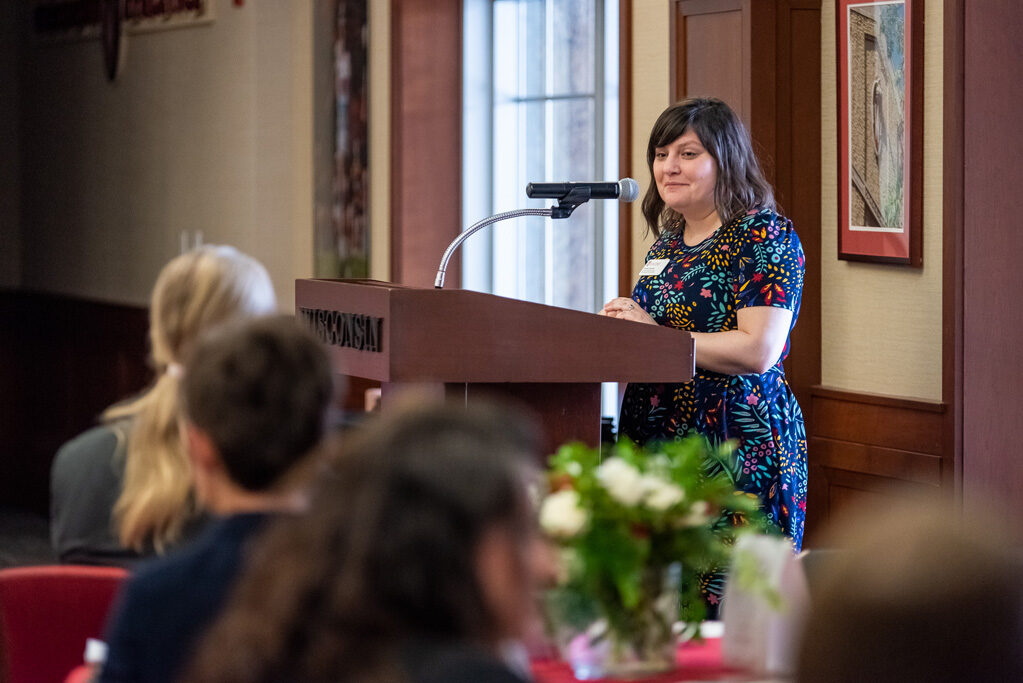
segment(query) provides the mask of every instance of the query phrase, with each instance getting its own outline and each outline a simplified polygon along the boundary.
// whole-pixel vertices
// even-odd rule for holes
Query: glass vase
[[[648,570],[638,602],[635,606],[627,609],[617,602],[604,602],[594,598],[595,610],[601,615],[580,632],[577,628],[567,637],[560,638],[563,658],[568,662],[577,680],[591,680],[603,678],[630,679],[641,678],[674,669],[676,665],[677,641],[673,629],[679,613],[679,589],[680,569],[678,565],[672,565],[667,568],[652,568]]]

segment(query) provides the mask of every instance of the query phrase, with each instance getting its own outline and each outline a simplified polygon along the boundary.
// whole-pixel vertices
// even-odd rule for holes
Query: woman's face
[[[709,152],[704,148],[695,132],[690,129],[666,146],[655,148],[653,163],[653,175],[659,194],[668,207],[691,220],[705,216],[715,209],[714,194],[717,172],[716,162]]]

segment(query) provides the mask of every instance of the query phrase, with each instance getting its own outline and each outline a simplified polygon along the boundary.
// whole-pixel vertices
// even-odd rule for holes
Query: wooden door
[[[671,100],[675,101],[692,96],[712,96],[723,100],[733,108],[746,125],[750,126],[750,44],[752,9],[748,0],[675,0],[673,13],[672,45]]]

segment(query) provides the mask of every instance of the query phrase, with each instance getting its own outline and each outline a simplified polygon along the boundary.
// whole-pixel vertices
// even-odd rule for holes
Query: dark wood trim
[[[841,113],[842,91],[841,73],[843,67],[841,49],[841,24],[838,14],[841,10],[839,3],[835,1],[834,33],[835,59],[835,115],[835,132],[836,188],[838,201],[833,209],[837,218],[835,223],[836,229],[840,233],[843,220],[843,210],[841,204],[841,173],[842,145],[841,124],[838,118]],[[843,260],[841,242],[839,238],[836,242],[836,250],[835,255],[838,260]]]
[[[855,490],[859,494],[870,494],[883,508],[884,504],[900,500],[904,501],[908,491],[923,493],[933,493],[934,487],[924,483],[891,477],[843,469],[820,467],[824,472],[826,485]],[[841,505],[829,505],[828,514],[832,517],[845,512],[846,508]]]
[[[905,258],[899,257],[890,257],[845,253],[840,256],[840,260],[863,263],[874,263],[892,265],[915,266],[921,266],[922,264],[914,264]]]
[[[914,398],[861,392],[856,392],[817,385],[810,389],[814,397],[828,398],[850,403],[858,403],[910,410],[944,413],[947,406],[942,402],[937,402]]]
[[[910,212],[910,247],[908,265],[919,268],[923,267],[923,162],[924,120],[924,79],[925,75],[924,52],[925,33],[924,24],[925,0],[909,0],[912,4],[912,14],[909,27],[912,35],[910,62],[912,73],[909,96],[911,105],[910,154],[910,186],[909,190]]]
[[[748,4],[750,0],[676,0],[675,4],[679,6],[685,15],[711,14],[726,11],[742,10],[744,4]]]
[[[756,120],[753,108],[755,100],[754,94],[767,97],[767,101],[763,102],[763,108],[770,112],[770,137],[773,144],[774,132],[773,118],[775,97],[773,86],[776,77],[774,43],[777,26],[775,22],[774,12],[776,3],[751,2],[753,0],[743,0],[740,4],[741,25],[743,50],[748,51],[741,60],[741,106],[740,116],[755,137],[753,127]],[[754,22],[765,21],[755,25],[769,27],[775,30],[754,31]],[[759,59],[766,59],[768,64],[755,64]],[[761,79],[771,84],[761,83]]]
[[[814,453],[814,461],[818,465],[835,469],[916,482],[938,487],[942,481],[942,460],[941,456],[883,447],[871,446],[867,444],[820,438],[812,438],[810,446]]]
[[[679,20],[682,11],[680,5],[683,0],[675,0],[669,6],[669,56],[670,60],[669,71],[669,103],[674,103],[678,101],[680,93],[685,92],[684,82],[681,86],[678,82],[680,75],[684,78],[685,68],[680,69],[679,64],[684,62],[685,53],[684,36],[684,31],[680,31]],[[680,34],[683,39],[682,45],[678,45]]]
[[[779,53],[781,46],[779,33],[783,27],[789,28],[789,21],[779,21],[779,7],[777,2],[763,3],[743,3],[742,14],[743,45],[749,50],[749,57],[743,60],[743,106],[749,116],[748,125],[757,157],[768,181],[777,192],[779,188],[779,179],[777,175],[778,149],[778,128],[784,125],[791,125],[783,115],[779,116],[778,106],[782,93],[778,93],[779,86],[792,87],[789,79],[779,74],[780,69],[787,67]]]
[[[773,71],[776,75],[772,81],[775,126],[771,138],[763,129],[757,133],[772,159],[760,158],[765,171],[775,188],[779,211],[792,219],[806,256],[803,289],[798,321],[790,337],[791,353],[785,364],[788,379],[803,411],[806,425],[813,425],[811,388],[821,383],[821,279],[822,275],[821,178],[821,103],[820,18],[821,0],[784,0],[776,6]],[[756,102],[761,96],[754,96],[754,116],[758,115]]]
[[[945,486],[951,486],[961,500],[963,471],[963,265],[964,219],[964,155],[965,61],[964,52],[965,0],[945,0],[943,8],[943,184],[942,188],[943,244],[942,268],[943,278],[942,301],[942,400],[948,406],[943,431],[944,450],[952,457],[954,465]]]
[[[410,394],[416,396],[418,400],[444,400],[453,405],[460,404],[468,406],[478,402],[495,403],[530,417],[540,426],[541,454],[537,464],[545,468],[548,454],[554,453],[565,443],[580,441],[592,447],[600,447],[601,428],[599,419],[601,392],[599,383],[573,383],[569,382],[535,383],[395,382],[383,382],[380,408],[386,413],[406,403]]]
[[[620,177],[635,177],[632,165],[633,140],[632,95],[632,36],[633,24],[632,20],[633,6],[632,0],[620,0],[619,11],[619,159]],[[630,297],[633,285],[632,266],[632,254],[633,204],[619,202],[619,235],[618,284],[619,296]]]

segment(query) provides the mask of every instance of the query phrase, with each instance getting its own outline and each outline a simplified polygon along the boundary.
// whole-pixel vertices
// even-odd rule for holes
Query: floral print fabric
[[[788,341],[777,363],[765,373],[735,376],[706,371],[698,367],[693,381],[682,384],[630,384],[625,391],[619,433],[639,443],[682,438],[695,431],[718,443],[728,439],[737,440],[733,476],[742,490],[757,495],[767,516],[789,536],[796,550],[801,549],[807,490],[806,438],[802,413],[786,380],[782,363],[788,353]],[[749,306],[772,306],[791,310],[793,327],[798,314],[804,274],[804,253],[791,221],[769,210],[759,210],[734,219],[697,246],[685,245],[681,232],[663,232],[647,254],[647,259],[668,259],[661,273],[640,278],[632,296],[658,324],[695,332],[717,332],[737,329],[736,311]],[[720,586],[708,586],[711,604],[720,593]]]

